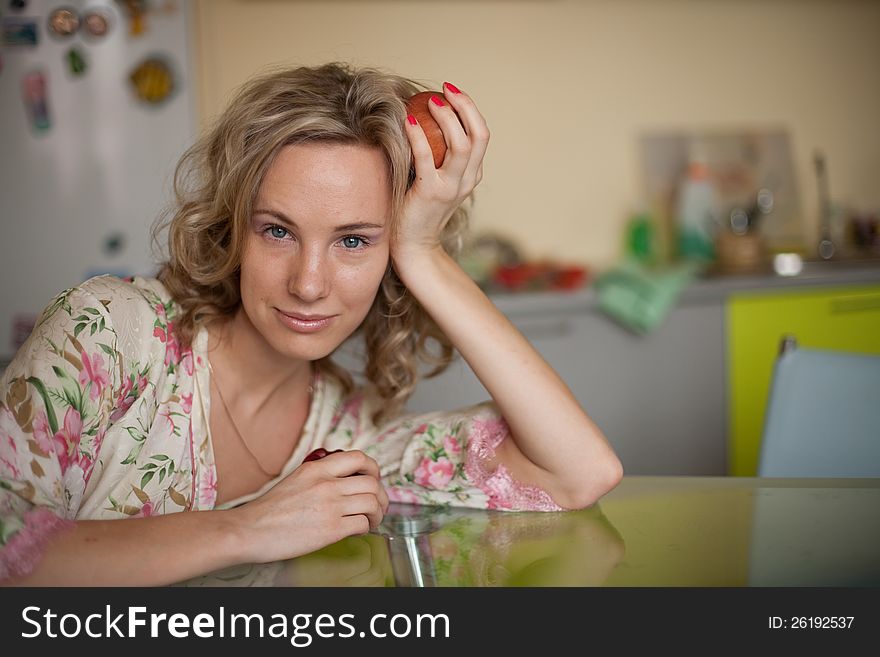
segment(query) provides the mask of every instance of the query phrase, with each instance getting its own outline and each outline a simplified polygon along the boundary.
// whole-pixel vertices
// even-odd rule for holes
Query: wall
[[[406,0],[344,1],[200,0],[197,5],[198,59],[202,126],[217,113],[237,85],[268,63],[315,64],[335,59],[384,67],[437,86],[447,79],[473,95],[487,118],[493,135],[474,214],[475,230],[506,230],[530,256],[579,260],[600,268],[613,262],[619,253],[623,226],[640,195],[641,184],[637,137],[642,131],[669,128],[735,128],[754,125],[787,126],[791,132],[807,237],[815,239],[819,205],[811,154],[818,147],[826,153],[833,197],[861,208],[880,208],[880,39],[880,1],[818,0]]]

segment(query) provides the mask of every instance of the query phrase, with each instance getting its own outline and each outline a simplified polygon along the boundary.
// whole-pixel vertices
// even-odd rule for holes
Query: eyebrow
[[[334,232],[339,232],[369,229],[384,229],[384,225],[366,222],[358,222],[356,223],[345,224],[334,227]],[[292,227],[297,228],[297,224],[283,213],[279,211],[267,209],[261,209],[259,208],[254,210],[254,214],[261,214],[268,215]]]

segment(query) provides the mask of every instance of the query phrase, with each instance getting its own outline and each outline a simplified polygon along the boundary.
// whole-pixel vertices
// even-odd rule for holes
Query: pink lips
[[[312,315],[296,313],[284,313],[289,317],[304,321],[317,321],[325,319],[328,319],[332,316],[316,315]]]
[[[334,316],[295,314],[289,314],[276,309],[279,318],[282,323],[289,328],[299,333],[310,333],[319,331],[327,327],[332,321]]]

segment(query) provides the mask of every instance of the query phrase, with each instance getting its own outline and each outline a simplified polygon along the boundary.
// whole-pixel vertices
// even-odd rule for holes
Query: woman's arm
[[[439,249],[420,257],[418,264],[395,261],[395,267],[406,285],[449,338],[494,399],[511,429],[511,440],[504,440],[496,450],[497,462],[505,464],[515,479],[544,488],[564,508],[580,508],[592,504],[617,484],[622,474],[622,466],[604,436],[581,407],[566,385],[524,337],[492,303],[449,255]]]
[[[76,522],[73,528],[56,534],[49,542],[36,568],[28,574],[1,581],[0,586],[161,586],[181,581],[244,561],[240,531],[231,511],[178,512],[165,516],[132,519]]]
[[[449,107],[429,104],[449,143],[449,151],[440,169],[434,169],[430,149],[422,131],[409,120],[407,126],[416,165],[417,179],[410,191],[402,222],[392,250],[395,269],[407,288],[444,331],[494,399],[510,427],[512,440],[504,440],[496,451],[497,463],[503,463],[517,480],[544,488],[563,507],[578,508],[590,505],[616,485],[622,476],[622,466],[610,445],[558,375],[447,253],[439,245],[439,234],[452,212],[470,193],[482,177],[482,160],[489,139],[488,128],[470,98],[447,87],[446,95],[461,119],[461,125]]]
[[[27,574],[0,581],[0,585],[43,586],[75,585],[100,586],[155,586],[172,584],[240,563],[264,563],[287,559],[309,553],[352,535],[363,534],[378,526],[388,505],[388,499],[379,481],[379,469],[375,461],[359,450],[330,455],[318,462],[305,463],[263,496],[235,509],[176,513],[162,516],[101,521],[77,521],[72,529],[57,533],[49,542],[37,566]],[[0,559],[8,556],[0,549]]]

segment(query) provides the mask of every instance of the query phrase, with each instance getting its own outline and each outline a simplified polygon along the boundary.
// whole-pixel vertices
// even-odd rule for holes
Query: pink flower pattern
[[[169,323],[166,335],[167,339],[165,357],[164,362],[166,366],[172,364],[176,365],[180,362],[181,356],[181,352],[180,345],[177,339],[176,335],[173,331],[173,325]]]
[[[110,277],[99,277],[81,287],[66,291],[56,299],[35,332],[30,351],[21,353],[8,368],[13,389],[0,389],[0,399],[12,399],[17,415],[0,404],[0,521],[12,530],[0,536],[0,570],[22,545],[34,550],[28,564],[36,563],[45,540],[52,533],[52,523],[7,519],[7,514],[21,507],[21,500],[10,506],[4,496],[16,496],[15,490],[29,491],[27,499],[56,499],[60,511],[74,517],[88,497],[87,486],[94,473],[101,472],[118,479],[120,485],[98,504],[100,517],[131,517],[133,502],[140,518],[166,512],[165,508],[199,508],[199,501],[181,500],[180,495],[199,489],[201,500],[212,507],[217,495],[213,468],[204,462],[203,452],[193,447],[192,420],[196,366],[204,368],[206,360],[183,348],[170,321],[172,303],[150,303],[155,314],[146,322],[144,316],[114,327],[110,307],[126,310],[127,301],[143,297],[158,298],[155,291],[136,279],[127,284]],[[154,420],[161,419],[175,436],[178,415],[191,427],[184,440],[176,439],[177,450],[169,456],[146,444],[151,440],[164,441],[167,429],[160,429]],[[129,335],[125,340],[119,331],[153,323],[152,336]],[[142,482],[149,501],[139,505],[131,489]],[[138,345],[142,350],[123,355],[117,344]],[[140,466],[146,461],[157,465],[149,480]],[[113,479],[100,479],[96,486],[106,492]],[[136,413],[131,412],[134,402],[148,394],[147,404],[138,405]],[[133,474],[131,485],[120,473],[120,465]],[[109,436],[113,443],[106,453],[101,449]],[[111,376],[119,369],[119,382],[115,388]],[[209,474],[204,483],[195,474]],[[80,360],[67,357],[72,350]],[[168,401],[151,404],[161,397]]]
[[[451,456],[458,456],[461,452],[461,447],[458,441],[454,437],[450,435],[446,435],[443,440],[443,445],[445,452]]]
[[[41,323],[29,345],[49,344],[12,362],[3,381],[17,387],[0,389],[0,400],[15,399],[16,409],[32,408],[25,421],[0,404],[0,499],[26,487],[36,499],[51,500],[66,517],[122,518],[145,517],[172,511],[212,509],[218,499],[216,470],[205,419],[198,414],[199,377],[208,377],[204,346],[183,348],[173,328],[178,307],[161,299],[159,282],[135,278],[133,284],[102,276],[69,292]],[[368,386],[346,394],[336,380],[316,373],[312,409],[302,441],[303,445],[365,450],[379,461],[390,500],[416,504],[447,504],[508,509],[558,509],[545,491],[518,484],[501,466],[489,473],[485,465],[494,449],[507,435],[506,424],[491,404],[461,411],[400,418],[378,428],[371,420],[381,401]],[[23,527],[0,537],[0,564],[12,542],[41,549],[41,523],[23,525],[21,515],[8,527]],[[0,504],[0,521],[11,507]],[[151,324],[154,330],[134,330]],[[113,326],[114,316],[125,320]]]
[[[94,353],[91,357],[85,352],[81,353],[83,368],[79,374],[79,382],[81,386],[91,385],[89,396],[92,401],[96,400],[101,394],[106,386],[110,384],[109,374],[104,367],[104,358],[98,353]]]
[[[134,387],[135,375],[133,374],[125,378],[125,382],[122,389],[117,397],[114,409],[111,413],[110,418],[111,422],[115,422],[124,417],[133,404],[143,393],[148,383],[147,378],[140,374],[136,376],[137,386],[136,390]]]
[[[213,508],[217,495],[216,468],[207,468],[201,480],[199,490],[199,501],[202,508]]]
[[[66,473],[69,467],[80,462],[79,447],[82,433],[83,423],[79,412],[70,406],[65,414],[62,428],[53,436],[54,447],[61,469],[62,474]]]
[[[40,507],[29,511],[24,516],[24,528],[12,536],[8,544],[3,548],[0,561],[0,580],[15,576],[25,575],[33,570],[39,561],[48,542],[57,535],[74,527],[74,522],[60,517],[50,509],[44,507]]]
[[[391,485],[385,488],[390,501],[407,504],[419,504],[421,501],[414,491],[404,487]]]
[[[455,469],[453,464],[447,457],[440,457],[433,461],[430,457],[425,457],[413,474],[415,483],[426,488],[444,489],[452,479]]]
[[[494,457],[496,448],[509,434],[509,429],[505,420],[500,416],[487,419],[473,418],[465,468],[465,472],[469,480],[488,495],[488,509],[517,509],[541,511],[560,511],[564,509],[555,503],[546,491],[538,487],[525,485],[515,480],[503,464],[499,464],[494,472],[490,472],[485,464]]]
[[[51,431],[45,411],[41,410],[35,414],[33,422],[33,434],[35,441],[42,452],[46,454],[52,453],[54,450]]]

